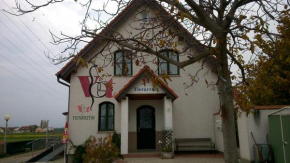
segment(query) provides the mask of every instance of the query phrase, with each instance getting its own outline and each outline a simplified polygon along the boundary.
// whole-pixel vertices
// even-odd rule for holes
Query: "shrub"
[[[83,156],[84,162],[93,163],[111,163],[117,158],[118,158],[119,153],[119,149],[118,148],[112,141],[112,137],[110,134],[109,136],[104,138],[100,138],[96,139],[95,137],[90,137],[87,141],[86,152]]]

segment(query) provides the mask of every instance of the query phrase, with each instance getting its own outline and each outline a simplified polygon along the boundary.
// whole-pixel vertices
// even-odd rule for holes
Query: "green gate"
[[[290,163],[290,115],[269,115],[269,136],[272,148],[274,153],[275,161],[277,163]]]
[[[283,141],[284,149],[285,157],[286,161],[284,162],[290,163],[290,115],[284,116],[286,115],[282,116],[284,115],[281,116],[282,120],[282,125],[283,133],[283,137],[284,143]]]

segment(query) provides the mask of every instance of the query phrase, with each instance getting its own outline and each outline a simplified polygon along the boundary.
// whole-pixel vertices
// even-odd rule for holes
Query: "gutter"
[[[61,81],[60,80],[60,76],[57,76],[57,81],[61,84],[66,86],[70,88],[70,85],[67,84]]]
[[[60,80],[60,76],[57,76],[57,81],[61,84],[68,87],[69,89],[68,104],[68,109],[67,113],[69,113],[69,109],[70,99],[70,85],[61,81]],[[64,154],[65,160],[65,161],[63,162],[68,163],[68,157],[67,152],[68,144],[65,144]],[[68,124],[69,122],[69,115],[67,115],[67,120],[66,118]]]

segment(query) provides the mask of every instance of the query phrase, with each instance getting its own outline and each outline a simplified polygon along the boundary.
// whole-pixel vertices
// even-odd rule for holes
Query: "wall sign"
[[[151,83],[147,83],[143,81],[145,80],[140,80],[126,93],[131,94],[162,94],[166,93],[158,86],[154,87],[153,86]]]
[[[72,119],[75,120],[94,120],[95,118],[95,116],[85,115],[84,114],[84,113],[88,113],[91,112],[90,107],[86,107],[82,104],[83,105],[79,105],[78,108],[79,113],[81,113],[81,115],[76,116],[72,116]]]
[[[139,92],[157,92],[157,89],[155,88],[144,88],[136,87],[135,86],[134,91]]]

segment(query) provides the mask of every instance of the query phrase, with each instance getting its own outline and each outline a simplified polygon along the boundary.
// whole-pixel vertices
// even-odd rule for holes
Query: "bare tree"
[[[52,34],[55,44],[70,43],[59,58],[49,58],[59,63],[67,60],[74,56],[77,52],[77,44],[89,38],[93,38],[93,41],[107,41],[106,47],[96,55],[105,55],[104,51],[110,51],[111,46],[117,46],[121,48],[130,49],[133,53],[135,64],[144,64],[144,57],[151,55],[158,57],[177,66],[181,69],[188,65],[201,61],[204,62],[212,62],[218,75],[218,80],[217,85],[219,92],[219,96],[221,103],[221,109],[223,120],[224,147],[225,159],[226,163],[234,163],[238,162],[235,131],[235,125],[232,81],[235,77],[231,75],[230,68],[233,63],[240,68],[240,78],[234,79],[245,83],[246,73],[244,69],[246,62],[243,58],[243,54],[247,54],[252,55],[251,58],[255,58],[255,54],[261,54],[259,48],[259,42],[266,39],[273,40],[280,35],[268,28],[274,22],[278,20],[282,10],[287,10],[287,0],[182,0],[110,0],[100,8],[92,8],[93,0],[88,0],[84,2],[79,2],[87,11],[82,23],[82,35],[75,37],[71,37],[64,34],[58,37]],[[143,4],[143,11],[138,11],[145,14],[143,19],[139,20],[137,16],[135,21],[146,21],[143,26],[137,27],[131,27],[139,30],[139,33],[131,33],[129,30],[126,35],[119,34],[113,27],[107,26],[131,2]],[[35,5],[27,0],[25,1],[31,6],[31,10],[23,10],[20,5],[16,0],[16,5],[19,15],[28,13],[51,4],[62,2],[64,0],[50,0],[41,5]],[[177,61],[164,55],[158,50],[160,48],[172,48],[181,55],[185,55],[188,59],[184,61]],[[146,17],[146,8],[153,4],[162,6],[165,10],[162,12],[156,8],[154,17]],[[96,28],[90,29],[86,23],[90,20],[96,21]],[[109,12],[108,7],[111,2],[118,7],[115,12]],[[181,49],[177,48],[180,42],[187,42],[187,46],[185,46]],[[196,74],[191,74],[192,84],[198,80]],[[172,27],[177,21],[181,24],[177,29]],[[105,20],[101,18],[105,16],[109,18]],[[155,58],[151,62],[157,62]],[[112,59],[112,56],[105,56]]]

